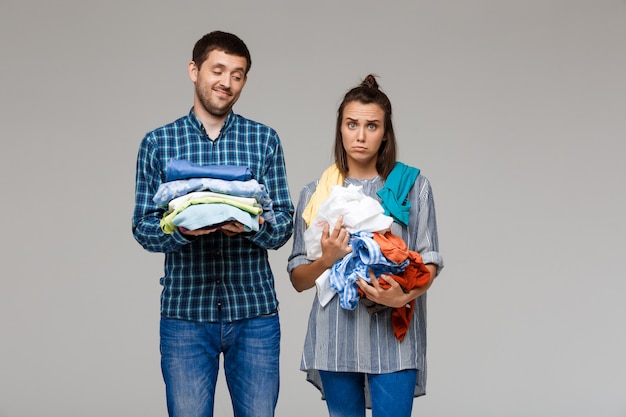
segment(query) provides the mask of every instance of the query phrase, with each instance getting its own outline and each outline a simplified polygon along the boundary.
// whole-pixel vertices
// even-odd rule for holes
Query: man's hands
[[[220,230],[227,236],[231,237],[244,232],[245,231],[244,226],[242,223],[234,221],[226,224],[219,227],[213,228],[207,228],[192,230],[185,229],[179,227],[179,231],[184,235],[197,237],[198,236],[206,235]],[[259,216],[259,225],[263,224],[266,220],[261,216]]]

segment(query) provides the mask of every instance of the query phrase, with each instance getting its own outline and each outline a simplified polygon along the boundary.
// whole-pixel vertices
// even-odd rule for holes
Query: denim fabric
[[[414,394],[414,389],[418,371],[414,369],[410,369],[386,374],[371,374],[344,372],[336,372],[320,371],[324,394],[330,417],[364,417],[366,408],[365,391],[365,384],[369,384],[372,406],[372,417],[411,417]]]
[[[279,381],[280,326],[278,313],[233,322],[203,323],[161,317],[161,360],[163,376],[165,380],[168,411],[171,417],[201,417],[213,416],[214,398],[219,368],[219,355],[223,354],[225,377],[231,397],[235,417],[273,417],[278,397]]]

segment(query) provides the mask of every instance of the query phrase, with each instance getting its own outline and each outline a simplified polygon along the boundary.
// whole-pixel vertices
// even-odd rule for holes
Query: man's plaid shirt
[[[279,249],[292,235],[294,209],[287,182],[283,151],[278,135],[272,128],[247,119],[232,112],[228,115],[217,140],[210,140],[192,108],[188,115],[146,134],[140,145],[137,161],[135,205],[132,225],[134,237],[147,251],[165,253],[164,275],[161,279],[163,290],[161,298],[161,312],[164,317],[205,322],[232,321],[270,313],[276,310],[278,305],[275,292],[273,275],[268,262],[268,249]],[[264,222],[257,233],[228,237],[219,231],[190,240],[177,231],[170,235],[163,233],[159,225],[164,209],[156,205],[152,199],[160,184],[165,181],[166,165],[169,158],[184,159],[200,165],[216,164],[248,166],[259,183],[264,184],[272,200],[276,223]]]

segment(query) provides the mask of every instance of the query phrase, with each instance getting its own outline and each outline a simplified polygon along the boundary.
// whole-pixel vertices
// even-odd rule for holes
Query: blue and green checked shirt
[[[163,288],[161,299],[161,312],[164,317],[205,322],[232,321],[270,313],[278,308],[273,276],[268,260],[267,249],[279,249],[292,235],[294,210],[288,187],[283,151],[278,135],[272,128],[245,118],[232,112],[228,115],[217,140],[210,139],[192,109],[188,115],[146,134],[141,143],[137,157],[135,206],[132,224],[134,237],[147,251],[165,253],[164,275],[160,281]],[[160,184],[164,182],[169,158],[184,159],[199,165],[219,164],[248,166],[259,183],[264,184],[272,200],[276,223],[264,222],[257,233],[228,237],[219,232],[189,240],[179,232],[164,235],[159,224],[165,209],[155,204],[152,199]]]

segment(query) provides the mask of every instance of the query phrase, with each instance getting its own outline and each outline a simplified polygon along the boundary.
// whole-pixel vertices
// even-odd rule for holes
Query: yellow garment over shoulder
[[[302,215],[303,219],[306,223],[308,227],[316,217],[319,208],[323,201],[327,199],[330,195],[332,187],[336,185],[343,186],[344,178],[336,164],[333,164],[323,172],[315,191],[311,196],[309,202],[305,208]]]

